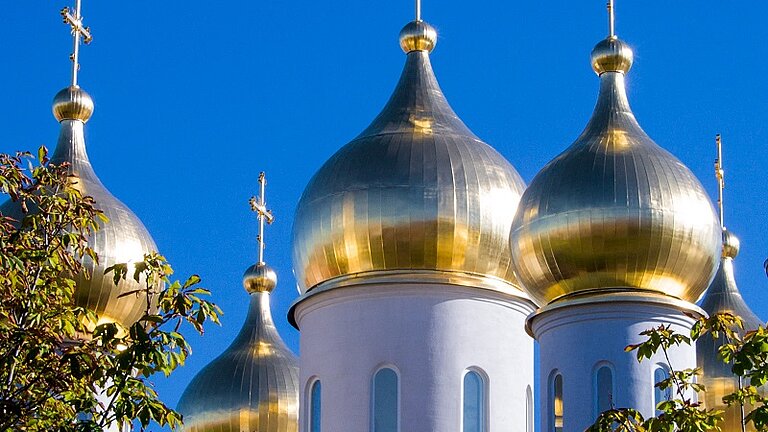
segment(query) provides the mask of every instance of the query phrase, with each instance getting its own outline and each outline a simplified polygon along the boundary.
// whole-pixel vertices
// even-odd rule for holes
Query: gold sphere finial
[[[591,56],[591,60],[593,69],[599,76],[606,72],[615,72],[626,73],[631,69],[633,62],[633,51],[627,44],[619,39],[615,36],[610,36],[597,44],[592,51]]]
[[[253,265],[246,270],[243,276],[243,285],[247,292],[251,294],[262,292],[270,293],[277,286],[277,276],[275,271],[265,263],[260,262]]]
[[[75,85],[63,89],[54,96],[52,110],[55,117],[59,122],[66,120],[78,120],[86,122],[91,118],[94,108],[94,104],[90,95],[79,87]]]
[[[431,52],[434,48],[437,42],[437,32],[431,25],[421,20],[417,20],[407,23],[400,32],[399,38],[401,47],[406,54],[414,51],[424,51]]]
[[[731,232],[724,228],[723,231],[723,238],[722,243],[723,245],[722,256],[726,258],[734,258],[738,255],[740,248],[740,240]]]

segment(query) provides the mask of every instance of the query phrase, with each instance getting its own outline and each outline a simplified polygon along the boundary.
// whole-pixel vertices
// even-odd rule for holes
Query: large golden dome
[[[720,251],[720,228],[710,199],[692,172],[671,154],[657,145],[641,128],[630,108],[625,89],[625,74],[632,65],[632,50],[625,44],[612,36],[598,44],[593,52],[592,63],[600,78],[600,92],[595,110],[586,128],[572,145],[543,168],[531,183],[522,198],[514,221],[511,243],[516,273],[529,295],[541,305],[578,295],[616,291],[647,291],[695,302],[706,288],[716,268]]]
[[[407,53],[407,60],[399,82],[386,106],[367,129],[328,160],[310,181],[299,202],[294,225],[293,242],[294,271],[302,293],[320,286],[326,288],[351,283],[393,280],[401,282],[432,281],[484,287],[520,294],[512,271],[508,238],[513,214],[525,186],[518,173],[504,157],[473,134],[452,110],[440,89],[430,64],[429,53],[436,43],[436,34],[431,26],[419,20],[407,25],[401,33],[401,45]]]
[[[248,316],[238,336],[226,350],[197,374],[184,392],[178,404],[178,411],[184,415],[184,432],[236,432],[245,431],[268,432],[298,432],[299,386],[298,361],[280,337],[272,320],[270,305],[270,294],[276,283],[276,276],[272,269],[261,262],[246,270],[243,283],[251,298]]]
[[[142,317],[146,310],[146,297],[130,295],[119,298],[121,294],[145,288],[130,277],[115,287],[112,274],[105,275],[104,271],[113,264],[143,261],[145,253],[158,250],[155,243],[147,230],[135,214],[107,190],[96,175],[86,152],[84,125],[91,117],[94,105],[90,96],[78,86],[71,86],[60,91],[54,98],[53,113],[61,125],[57,146],[51,158],[51,163],[56,164],[68,163],[75,187],[83,194],[94,198],[95,206],[109,218],[109,222],[101,225],[100,229],[89,238],[89,245],[99,256],[98,265],[86,257],[84,265],[92,275],[88,278],[81,274],[76,277],[77,287],[75,293],[76,304],[92,310],[98,314],[101,322],[117,322],[127,327]],[[0,209],[3,214],[22,217],[17,203],[8,200]]]

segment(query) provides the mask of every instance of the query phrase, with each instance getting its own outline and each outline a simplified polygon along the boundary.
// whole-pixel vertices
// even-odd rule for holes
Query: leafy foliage
[[[745,424],[751,422],[757,431],[768,431],[768,401],[757,390],[768,382],[768,331],[763,327],[743,334],[743,321],[738,317],[728,313],[721,313],[708,318],[700,318],[693,327],[689,336],[676,333],[668,326],[663,325],[640,333],[647,338],[642,343],[626,346],[626,352],[635,351],[638,361],[649,359],[661,350],[670,368],[668,350],[675,346],[694,343],[700,338],[708,335],[715,340],[724,340],[719,349],[720,360],[732,365],[733,376],[741,377],[750,384],[725,397],[723,401],[728,405],[753,406],[753,410],[744,417]],[[676,397],[659,403],[656,408],[660,412],[657,416],[646,419],[636,410],[627,408],[614,409],[601,413],[595,423],[587,429],[593,432],[618,431],[624,432],[635,431],[670,432],[675,431],[690,432],[721,431],[719,424],[723,419],[723,412],[718,410],[708,410],[687,396],[706,391],[703,385],[696,383],[694,379],[699,373],[698,369],[673,370],[668,378],[655,384],[659,389],[674,389]]]
[[[98,324],[98,315],[74,304],[76,285],[73,277],[86,271],[82,263],[85,258],[98,262],[98,257],[88,245],[88,238],[107,220],[91,197],[81,195],[67,165],[51,164],[43,146],[34,157],[31,153],[0,154],[0,190],[18,205],[22,216],[16,219],[0,214],[0,393],[0,431],[101,431],[107,426],[125,424],[136,420],[143,431],[153,423],[176,429],[181,423],[180,415],[164,404],[153,389],[149,378],[156,373],[170,374],[192,351],[179,330],[184,324],[202,333],[206,321],[218,322],[219,307],[204,298],[210,292],[199,287],[200,277],[192,276],[183,283],[169,281],[173,270],[162,256],[155,253],[147,254],[143,262],[131,265],[121,264],[110,268],[116,282],[124,278],[133,278],[142,284],[143,290],[128,295],[147,295],[148,306],[143,317],[128,329],[114,323]]]

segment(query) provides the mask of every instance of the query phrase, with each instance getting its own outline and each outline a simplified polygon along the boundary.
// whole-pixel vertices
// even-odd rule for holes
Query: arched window
[[[600,366],[597,370],[595,376],[595,407],[596,415],[608,410],[612,409],[613,403],[613,371],[607,366]]]
[[[308,411],[309,415],[309,432],[321,432],[321,384],[319,380],[315,380],[311,385],[309,395]]]
[[[667,388],[663,390],[658,387],[654,387],[654,408],[656,408],[660,402],[670,400],[672,395],[672,388]],[[654,371],[654,385],[660,382],[669,378],[669,373],[667,369],[664,365],[657,365]],[[655,410],[657,415],[661,413],[659,410]]]
[[[533,400],[533,396],[530,384],[526,389],[526,432],[534,432],[533,422],[534,422]]]
[[[487,421],[486,416],[486,396],[485,381],[483,377],[479,372],[471,370],[464,375],[463,388],[463,413],[462,432],[486,432],[486,425]]]
[[[399,391],[398,374],[392,369],[388,368],[384,368],[377,371],[373,378],[372,401],[373,412],[371,428],[372,432],[398,432],[399,428]]]
[[[551,432],[563,432],[563,377],[558,373],[553,376],[551,382],[549,392],[550,422],[551,424]]]

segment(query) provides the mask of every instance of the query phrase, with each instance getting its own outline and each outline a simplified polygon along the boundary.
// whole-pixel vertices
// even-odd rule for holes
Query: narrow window
[[[372,432],[398,432],[399,417],[398,413],[399,407],[398,394],[399,392],[398,377],[395,371],[388,368],[378,370],[373,378],[372,404],[373,408],[372,425]]]
[[[321,385],[320,381],[316,381],[311,385],[310,396],[310,401],[308,405],[309,417],[309,432],[321,432]]]
[[[530,384],[526,389],[526,432],[534,432],[533,423],[534,419],[533,404],[533,396]]]
[[[663,401],[671,400],[672,393],[672,389],[668,388],[663,390],[658,387],[654,387],[654,409]],[[669,374],[664,366],[657,366],[654,372],[654,385],[660,382],[669,378]],[[657,415],[661,413],[661,411],[655,410]]]
[[[482,376],[477,371],[470,371],[465,374],[463,386],[464,390],[463,399],[463,432],[485,432],[486,428],[486,408],[485,383]]]
[[[563,379],[560,374],[556,374],[553,379],[550,390],[550,399],[552,432],[563,432]]]
[[[595,394],[596,392],[595,404],[596,414],[599,415],[601,413],[612,409],[613,403],[613,374],[611,370],[608,366],[602,366],[596,371],[595,382]]]

